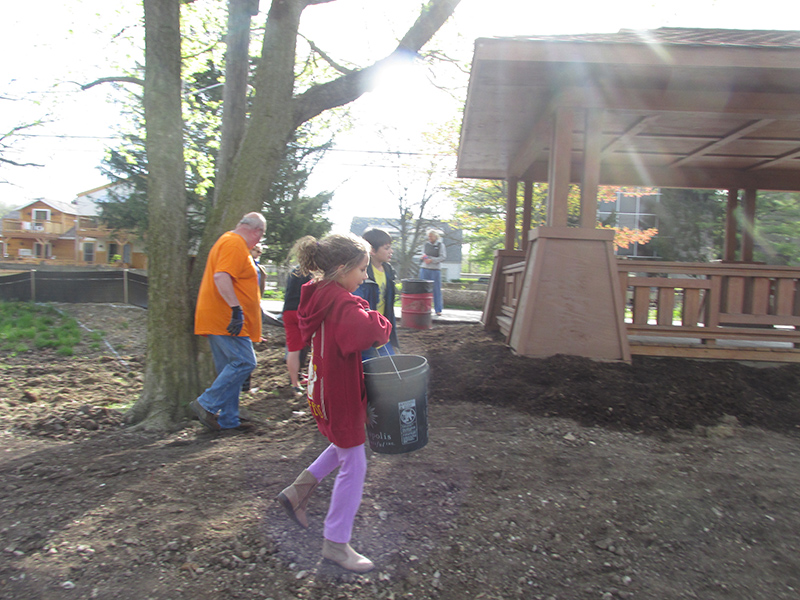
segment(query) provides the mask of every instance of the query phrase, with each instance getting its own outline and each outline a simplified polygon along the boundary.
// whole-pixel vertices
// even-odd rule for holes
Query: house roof
[[[72,200],[68,202],[39,198],[26,202],[7,214],[16,213],[35,203],[43,203],[58,211],[66,214],[90,217],[100,215],[97,203],[108,200],[114,192],[124,195],[131,192],[131,185],[125,181],[111,183],[80,193]]]
[[[601,133],[600,184],[674,187],[800,190],[800,31],[779,31],[665,28],[645,31],[623,30],[616,33],[477,39],[460,139],[457,176],[500,180],[511,177],[547,182],[549,150],[553,133],[553,116],[558,108],[574,114],[572,141],[572,182],[578,182],[583,158],[587,113],[599,116]]]
[[[69,203],[41,198],[37,198],[15,208],[12,212],[18,213],[27,207],[39,203],[43,204],[62,213],[71,214],[76,214],[76,207]]]

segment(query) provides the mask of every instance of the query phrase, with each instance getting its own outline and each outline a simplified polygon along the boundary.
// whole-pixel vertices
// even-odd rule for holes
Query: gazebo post
[[[515,250],[515,245],[517,232],[516,231],[516,212],[518,185],[518,179],[515,177],[508,177],[507,182],[506,211],[505,233],[504,246],[505,250]]]
[[[495,255],[489,287],[484,304],[482,321],[486,330],[493,331],[499,329],[497,319],[503,303],[503,298],[506,291],[503,270],[507,266],[524,258],[524,252],[515,250],[516,242],[516,211],[518,184],[519,179],[510,175],[507,179],[506,212],[504,248],[500,250],[495,250]],[[520,245],[524,249],[525,241]],[[527,232],[523,232],[523,236],[527,236]]]
[[[510,328],[508,343],[518,353],[525,356],[578,355],[597,359],[631,361],[622,308],[622,296],[612,244],[614,232],[595,228],[599,161],[599,123],[595,120],[586,143],[590,150],[582,165],[581,181],[589,182],[587,195],[593,195],[594,201],[582,198],[582,227],[567,227],[567,203],[572,159],[573,111],[559,108],[553,119],[554,130],[549,159],[549,188],[547,225],[530,231],[522,289]]]
[[[724,248],[723,258],[727,262],[734,262],[736,258],[737,242],[736,237],[737,231],[736,210],[739,204],[738,199],[739,189],[729,189],[727,198],[726,213]]]
[[[741,253],[741,262],[753,262],[754,240],[754,227],[755,219],[757,190],[754,188],[746,188],[744,196]]]
[[[573,123],[574,119],[573,111],[559,106],[555,114],[549,164],[548,183],[547,226],[566,227],[568,222],[568,199],[570,180]]]
[[[583,150],[584,158],[584,167],[582,172],[580,201],[581,205],[581,227],[593,229],[597,227],[597,200],[600,172],[600,158],[602,147],[602,112],[597,110],[587,110],[585,120],[584,146]]]
[[[531,228],[532,214],[532,205],[533,181],[529,180],[524,180],[523,203],[523,214],[521,238],[521,248],[526,254],[529,243],[529,232]]]

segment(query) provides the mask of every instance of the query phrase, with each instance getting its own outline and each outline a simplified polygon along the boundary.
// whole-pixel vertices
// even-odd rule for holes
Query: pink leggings
[[[324,523],[324,537],[330,541],[338,543],[348,543],[351,538],[354,519],[361,502],[367,464],[364,444],[348,448],[339,448],[331,443],[308,468],[318,482],[339,466],[339,470],[334,483],[329,509]]]

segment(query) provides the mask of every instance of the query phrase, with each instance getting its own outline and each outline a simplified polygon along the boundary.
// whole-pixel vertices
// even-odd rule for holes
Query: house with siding
[[[97,202],[107,198],[112,188],[126,184],[109,184],[104,186],[80,193],[75,199],[68,203],[44,199],[36,199],[11,211],[0,219],[0,242],[3,262],[15,264],[91,266],[113,265],[147,269],[147,258],[142,240],[132,233],[109,230],[100,222]]]

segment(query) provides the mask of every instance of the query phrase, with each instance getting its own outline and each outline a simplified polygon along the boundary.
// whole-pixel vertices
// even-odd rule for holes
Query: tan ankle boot
[[[303,528],[308,528],[308,523],[306,514],[306,510],[310,496],[318,484],[317,480],[308,470],[304,470],[297,478],[294,483],[280,492],[276,499],[281,503],[289,516]]]
[[[322,553],[323,557],[336,563],[348,570],[359,573],[366,573],[374,568],[374,563],[364,556],[354,551],[350,545],[346,543],[336,543],[324,538]]]

